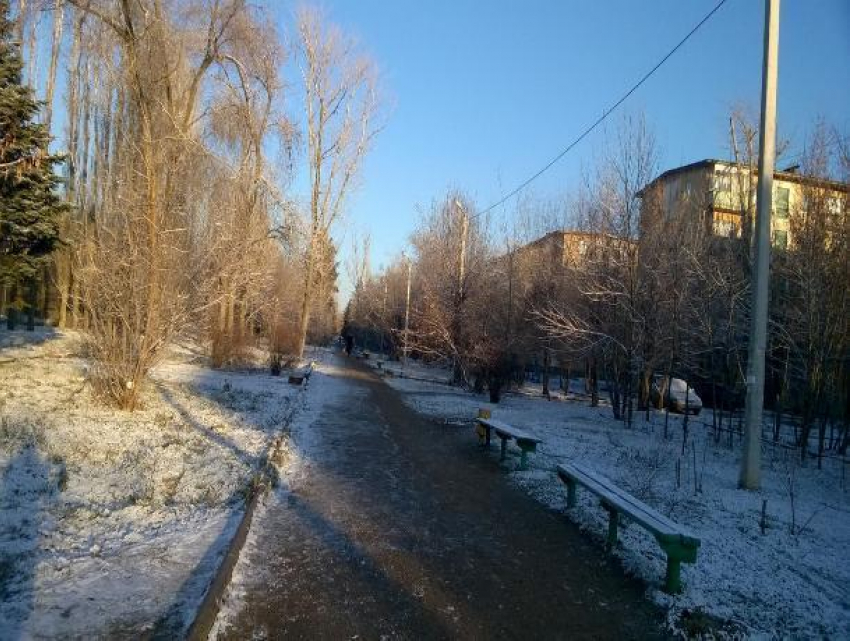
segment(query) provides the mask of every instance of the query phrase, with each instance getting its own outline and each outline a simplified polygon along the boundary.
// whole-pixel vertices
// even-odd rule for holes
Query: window
[[[784,230],[775,230],[773,233],[773,244],[775,248],[782,249],[786,249],[788,244],[788,232]]]
[[[714,212],[712,219],[712,230],[714,235],[729,238],[740,238],[741,234],[741,218],[739,215],[722,212]]]
[[[789,217],[789,188],[777,187],[774,207],[776,216],[785,219]]]
[[[730,238],[736,236],[736,230],[734,224],[729,221],[715,219],[713,222],[713,233],[717,236]]]
[[[731,190],[731,177],[728,173],[726,174],[717,174],[715,177],[715,191],[730,192]]]

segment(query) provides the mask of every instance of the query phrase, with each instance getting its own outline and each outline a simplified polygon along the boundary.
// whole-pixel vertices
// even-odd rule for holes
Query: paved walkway
[[[509,482],[494,453],[481,452],[469,428],[447,427],[421,417],[403,404],[400,396],[361,365],[339,360],[329,373],[316,372],[310,393],[320,393],[322,375],[345,379],[312,425],[310,465],[286,492],[280,492],[255,526],[259,528],[240,562],[245,594],[225,638],[315,639],[448,638],[491,639],[604,639],[653,638],[662,636],[659,612],[642,597],[643,586],[625,577],[620,569],[563,516],[542,506]]]

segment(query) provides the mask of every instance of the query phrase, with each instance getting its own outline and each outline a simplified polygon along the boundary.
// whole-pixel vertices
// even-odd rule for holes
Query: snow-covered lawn
[[[214,371],[205,366],[205,359],[188,347],[174,348],[164,363],[155,370],[139,411],[129,413],[108,409],[94,400],[75,337],[47,332],[32,334],[0,330],[0,621],[0,638],[37,637],[137,637],[158,630],[177,637],[188,623],[242,515],[245,494],[264,451],[298,408],[298,388],[288,385],[286,376],[272,377],[259,370],[234,372]]]
[[[745,492],[737,489],[740,444],[737,435],[730,450],[725,437],[717,444],[700,418],[691,421],[689,443],[682,452],[682,417],[669,415],[668,438],[664,438],[665,413],[652,412],[648,423],[640,413],[632,430],[613,419],[609,407],[592,408],[575,400],[546,400],[531,394],[507,395],[499,405],[489,405],[486,398],[444,385],[390,376],[385,380],[404,394],[406,401],[420,412],[446,420],[473,419],[480,407],[490,408],[494,417],[526,430],[544,439],[526,472],[516,470],[516,457],[509,462],[510,477],[539,500],[566,514],[566,492],[553,470],[558,463],[575,461],[593,469],[695,532],[702,542],[696,565],[682,565],[684,594],[673,598],[662,592],[666,558],[652,537],[637,525],[623,527],[617,553],[627,570],[647,581],[649,597],[668,608],[670,629],[685,634],[707,629],[722,634],[800,638],[815,637],[850,638],[850,477],[850,469],[843,470],[840,460],[828,459],[820,471],[812,461],[801,467],[798,452],[765,446],[761,492]],[[593,495],[579,490],[579,506],[569,515],[602,543],[606,532],[607,515]],[[761,519],[763,500],[766,504],[766,528],[762,534]]]

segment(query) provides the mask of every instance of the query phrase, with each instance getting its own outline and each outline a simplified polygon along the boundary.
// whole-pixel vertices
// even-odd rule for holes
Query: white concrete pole
[[[760,488],[761,442],[768,316],[768,300],[771,220],[774,165],[775,159],[775,122],[778,64],[778,45],[780,0],[765,0],[764,52],[758,176],[758,195],[755,230],[755,250],[751,281],[752,296],[750,338],[748,357],[745,435],[739,482],[741,488],[752,490]]]
[[[407,260],[407,274],[406,299],[404,333],[403,362],[402,364],[403,372],[406,367],[408,356],[408,350],[409,314],[410,306],[411,284],[411,279],[412,265],[409,257]]]

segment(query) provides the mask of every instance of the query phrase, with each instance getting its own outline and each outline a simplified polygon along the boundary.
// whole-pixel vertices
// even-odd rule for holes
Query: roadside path
[[[617,565],[562,515],[548,509],[511,484],[498,464],[495,450],[490,456],[479,449],[470,429],[446,426],[428,420],[403,404],[399,395],[361,364],[338,359],[315,373],[308,394],[327,393],[321,412],[295,443],[309,459],[287,488],[273,494],[239,562],[237,607],[228,606],[228,627],[218,638],[318,639],[445,638],[494,639],[641,639],[662,637],[660,612],[643,598],[643,585],[625,577]]]

